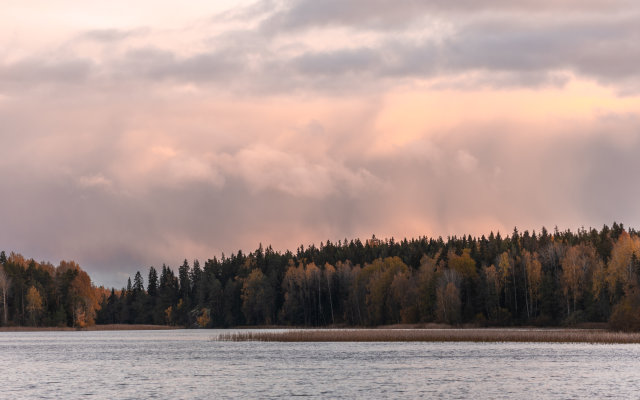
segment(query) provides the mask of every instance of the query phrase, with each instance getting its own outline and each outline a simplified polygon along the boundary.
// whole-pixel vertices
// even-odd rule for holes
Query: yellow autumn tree
[[[623,230],[618,239],[614,244],[609,262],[606,268],[599,268],[594,276],[594,283],[597,293],[601,291],[604,284],[596,284],[595,278],[598,277],[604,280],[612,301],[615,302],[609,322],[611,329],[619,330],[640,331],[640,315],[637,311],[640,307],[640,270],[640,239],[637,235],[631,236]]]
[[[568,248],[563,258],[561,259],[562,271],[560,278],[561,285],[566,299],[567,311],[567,315],[571,314],[570,299],[572,300],[573,305],[573,309],[575,312],[577,299],[581,296],[581,291],[584,279],[584,267],[582,257],[577,246],[573,246]]]
[[[640,239],[637,235],[632,237],[625,231],[623,231],[614,245],[604,278],[611,296],[615,296],[620,288],[626,296],[637,289],[637,281],[638,283],[637,271],[634,270],[632,261],[635,255],[635,259],[640,259]]]
[[[476,265],[475,261],[471,258],[470,253],[470,249],[467,248],[463,250],[462,255],[458,256],[452,251],[449,252],[448,257],[448,268],[457,271],[459,275],[463,278],[477,278]]]
[[[508,287],[509,281],[512,276],[514,276],[513,271],[513,261],[507,252],[502,252],[498,258],[498,262],[496,267],[498,276],[501,284],[501,287],[505,289],[505,305],[509,304],[508,303],[507,296],[507,292],[506,288]],[[515,288],[515,279],[514,281],[514,290]]]
[[[96,313],[100,308],[99,301],[99,293],[95,291],[88,274],[78,267],[76,275],[71,282],[68,293],[73,313],[73,322],[74,326],[81,327],[90,326],[94,324]]]
[[[436,313],[440,321],[445,323],[454,324],[460,322],[461,312],[460,286],[461,280],[459,273],[456,271],[451,269],[447,269],[443,271],[436,293],[437,301],[437,306]]]
[[[293,324],[309,324],[310,314],[309,308],[307,304],[309,299],[308,289],[306,279],[307,276],[302,261],[297,267],[291,259],[282,282],[282,286],[284,293],[284,302],[281,311],[282,319]]]
[[[409,267],[398,257],[388,257],[383,259],[376,259],[370,264],[365,265],[358,277],[358,281],[366,288],[366,293],[365,300],[367,307],[369,323],[377,325],[388,323],[393,323],[400,322],[399,317],[400,314],[396,304],[393,301],[390,288],[396,274],[404,272],[409,273]]]
[[[523,250],[521,258],[526,272],[528,303],[528,316],[535,316],[537,311],[537,306],[540,294],[540,290],[542,279],[542,265],[538,258],[537,252],[530,253],[528,250]]]
[[[248,323],[257,325],[264,324],[271,324],[274,322],[275,292],[268,279],[258,267],[252,270],[247,278],[243,280],[241,296],[242,302],[242,310]]]
[[[391,316],[396,320],[399,319],[403,323],[413,323],[418,322],[419,316],[418,301],[417,303],[418,291],[416,281],[410,271],[402,271],[394,276],[393,280],[390,287],[392,303],[393,303],[392,308],[397,314]]]
[[[38,317],[43,309],[43,301],[39,291],[36,287],[30,286],[27,291],[26,300],[27,307],[27,311],[31,319],[32,325],[36,326]]]

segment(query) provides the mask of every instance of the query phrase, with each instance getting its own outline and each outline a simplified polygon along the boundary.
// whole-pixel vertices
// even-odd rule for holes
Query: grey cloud
[[[454,33],[443,40],[427,39],[418,43],[396,39],[383,41],[374,46],[319,52],[308,52],[285,62],[304,82],[306,78],[316,79],[326,76],[337,88],[379,83],[392,79],[412,78],[454,80],[453,85],[475,87],[490,86],[495,87],[563,85],[567,80],[566,71],[596,79],[604,84],[618,85],[619,89],[632,90],[627,83],[639,81],[640,48],[634,44],[640,39],[640,28],[635,15],[599,20],[591,17],[568,21],[554,20],[544,23],[513,20],[506,17],[493,17],[460,25]],[[327,81],[320,81],[319,87],[328,87]],[[466,80],[456,80],[457,76],[467,76]],[[474,78],[468,79],[470,73],[476,74]],[[353,81],[353,76],[358,76],[359,80]]]
[[[560,88],[566,85],[572,79],[565,73],[559,72],[533,71],[527,71],[519,72],[513,71],[491,72],[490,74],[481,72],[467,74],[464,76],[453,76],[449,78],[444,78],[429,86],[436,90],[451,89],[463,91],[482,89],[507,89],[527,87],[532,88]]]
[[[379,53],[367,48],[352,50],[341,50],[332,52],[314,53],[307,53],[295,58],[291,62],[293,68],[302,74],[311,76],[315,75],[334,76],[357,73],[368,72],[373,72],[372,68],[381,63]]]
[[[197,84],[215,84],[217,88],[242,93],[281,93],[293,91],[342,92],[362,92],[394,84],[403,79],[419,79],[436,80],[433,87],[515,87],[562,86],[567,80],[567,73],[592,78],[603,84],[614,86],[619,93],[632,94],[640,90],[640,49],[636,44],[640,39],[639,10],[632,9],[627,13],[578,14],[565,16],[552,15],[542,18],[520,13],[470,13],[459,22],[449,15],[450,31],[440,37],[421,36],[411,37],[415,29],[406,24],[398,33],[382,33],[376,40],[361,46],[356,43],[320,51],[310,49],[303,41],[288,43],[289,49],[282,49],[279,42],[254,30],[227,31],[203,41],[210,48],[185,56],[171,49],[154,47],[134,48],[122,54],[109,56],[95,63],[79,57],[32,57],[11,63],[0,64],[0,80],[5,86],[44,82],[58,83],[83,82],[91,79],[116,86],[120,80],[165,81],[187,82]],[[349,1],[344,18],[366,12],[385,17],[384,9],[389,3],[375,0],[364,12]],[[338,5],[331,2],[287,3],[293,9],[298,6],[333,10]],[[127,31],[107,31],[94,31],[92,35],[106,39],[128,35]],[[402,7],[441,7],[439,3],[408,2]],[[354,22],[353,29],[361,29]]]
[[[562,85],[566,78],[560,73],[569,72],[597,79],[600,83],[617,85],[619,91],[633,92],[639,81],[637,65],[640,61],[640,50],[637,45],[640,33],[638,21],[640,10],[636,4],[626,1],[611,2],[598,0],[561,2],[553,1],[471,1],[453,2],[431,1],[408,1],[392,2],[381,0],[356,2],[300,0],[285,2],[264,23],[261,29],[266,32],[280,32],[284,34],[293,30],[341,26],[358,31],[365,29],[382,30],[382,39],[375,44],[359,47],[353,42],[349,48],[321,51],[307,51],[290,59],[278,59],[266,71],[267,78],[273,72],[288,77],[281,83],[284,91],[311,79],[318,88],[356,88],[349,80],[354,73],[371,80],[365,84],[377,84],[379,79],[424,78],[450,78],[460,74],[482,73],[486,76],[466,81],[468,85],[519,86]],[[420,42],[402,37],[429,22],[411,23],[425,18],[446,21],[452,31],[442,37],[424,39]],[[391,26],[397,33],[384,32]],[[334,78],[325,80],[321,76]]]
[[[389,2],[384,0],[362,1],[353,1],[347,2],[335,0],[321,1],[293,1],[285,3],[285,8],[275,13],[269,18],[263,22],[262,29],[266,32],[274,32],[296,30],[333,25],[352,25],[381,27],[386,26],[401,26],[416,18],[418,12],[424,9],[420,1]]]
[[[215,15],[210,20],[215,23],[233,21],[244,21],[266,16],[272,14],[277,7],[277,2],[274,0],[261,0],[247,6],[233,8]]]
[[[84,39],[98,42],[103,43],[109,43],[118,42],[147,32],[147,29],[131,29],[127,30],[117,29],[97,29],[87,31],[79,35],[79,39]]]
[[[475,0],[450,1],[436,0],[427,1],[415,0],[390,1],[386,0],[359,0],[346,2],[338,0],[315,1],[311,0],[293,0],[284,2],[284,6],[276,10],[271,17],[264,21],[262,29],[266,32],[282,32],[329,26],[342,26],[372,29],[403,29],[427,16],[448,16],[453,13],[459,16],[470,16],[485,12],[509,12],[516,13],[525,11],[533,14],[561,12],[575,14],[619,11],[627,11],[635,6],[633,2],[626,0],[611,1],[601,0],[582,1],[528,0],[522,1],[500,0],[479,1]]]
[[[31,57],[16,62],[0,64],[0,84],[8,86],[10,85],[31,86],[43,83],[65,84],[74,83],[81,83],[89,79],[94,67],[92,62],[86,59],[79,58],[71,59],[60,58],[60,59],[39,58]]]
[[[489,20],[463,26],[446,44],[446,67],[453,69],[473,69],[484,68],[490,70],[513,70],[517,71],[567,69],[601,78],[624,78],[638,73],[635,67],[640,61],[640,50],[630,44],[635,42],[640,35],[640,27],[637,15],[608,18],[601,20],[591,18],[574,20],[556,20],[546,23],[516,22],[493,18]]]
[[[245,68],[245,61],[242,54],[235,54],[231,52],[214,52],[201,53],[186,57],[180,57],[170,51],[153,48],[143,48],[130,51],[125,56],[111,71],[116,76],[156,80],[162,80],[167,79],[171,80],[195,82],[220,81],[241,73]]]

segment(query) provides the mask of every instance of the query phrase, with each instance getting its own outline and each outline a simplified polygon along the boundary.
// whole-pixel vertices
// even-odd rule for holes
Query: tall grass
[[[223,341],[251,341],[274,342],[545,342],[568,343],[640,343],[640,333],[625,333],[600,330],[562,329],[555,330],[539,329],[411,329],[407,330],[389,329],[320,329],[318,330],[291,330],[275,332],[267,331],[257,331],[226,333],[220,335],[214,340]]]

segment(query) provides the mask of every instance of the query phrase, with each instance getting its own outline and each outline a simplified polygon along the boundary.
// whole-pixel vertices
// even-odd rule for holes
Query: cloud
[[[90,30],[82,33],[78,38],[82,39],[99,42],[100,43],[110,43],[119,42],[135,36],[137,36],[145,33],[149,30],[145,29],[129,29],[125,30],[119,29],[96,29],[94,30]]]
[[[346,2],[335,0],[330,0],[319,2],[311,0],[291,0],[283,3],[263,24],[263,29],[268,32],[284,32],[332,26],[344,26],[365,29],[403,29],[426,16],[457,18],[495,12],[521,13],[525,12],[533,14],[567,12],[571,14],[613,12],[625,11],[635,7],[634,3],[626,0],[612,1],[601,0],[583,1],[555,1],[551,0],[539,1],[532,0],[520,1],[499,0],[479,1],[470,0],[458,1],[447,1],[433,0],[429,1],[411,0],[403,0],[391,2],[384,0],[358,0]]]
[[[456,152],[456,160],[460,169],[465,172],[472,172],[477,168],[478,160],[474,156],[469,154],[466,150],[460,149]]]
[[[78,183],[81,187],[85,188],[89,188],[110,189],[112,186],[112,182],[101,174],[95,174],[97,175],[86,176],[82,176],[78,178]]]
[[[224,155],[223,160],[223,166],[228,175],[241,178],[247,184],[247,189],[254,193],[261,192],[265,190],[276,190],[294,197],[322,199],[334,195],[352,195],[359,192],[375,189],[379,182],[364,168],[353,171],[346,167],[338,161],[327,158],[314,162],[299,154],[291,154],[263,145],[244,148],[234,155]]]
[[[92,62],[83,58],[66,59],[62,58],[58,59],[29,57],[15,62],[0,63],[0,84],[8,90],[12,87],[18,86],[21,87],[37,85],[41,83],[53,84],[57,85],[64,84],[82,83],[88,80],[93,68]]]
[[[266,22],[280,26],[282,34],[274,36],[264,35],[261,27],[250,25],[203,33],[192,38],[186,46],[166,40],[166,33],[146,28],[144,41],[137,40],[140,29],[107,29],[85,31],[81,36],[109,46],[108,50],[88,50],[72,43],[51,51],[0,63],[0,82],[9,90],[22,90],[26,85],[78,83],[115,87],[130,83],[151,85],[167,82],[241,94],[280,94],[295,91],[311,91],[336,94],[382,90],[398,84],[412,84],[415,80],[427,81],[433,89],[453,87],[464,89],[562,86],[573,76],[592,79],[615,88],[622,95],[633,95],[640,86],[640,74],[636,67],[640,61],[640,49],[635,45],[640,37],[639,8],[631,5],[624,13],[617,3],[607,8],[602,1],[580,2],[519,2],[465,2],[469,9],[440,2],[403,1],[392,6],[388,1],[358,2],[310,2],[306,0],[280,3],[261,2],[242,10],[232,9],[223,19],[250,19],[257,15],[270,15]],[[376,26],[384,23],[398,24],[391,32]],[[296,26],[314,32],[302,34],[286,30]],[[407,23],[407,18],[419,19],[422,23],[415,25]],[[324,34],[328,35],[326,40],[318,40]],[[572,10],[559,14],[564,8]]]
[[[199,53],[182,58],[173,52],[153,47],[147,48],[140,48],[127,52],[123,59],[116,64],[110,72],[114,77],[124,77],[135,80],[141,79],[154,81],[169,80],[184,82],[222,82],[230,77],[240,73],[245,69],[241,54],[233,54],[215,51]]]
[[[392,39],[379,42],[375,47],[371,46],[318,52],[309,51],[291,60],[297,73],[306,77],[329,76],[333,81],[342,79],[346,81],[357,75],[360,83],[409,78],[446,81],[453,79],[460,85],[464,83],[472,88],[489,84],[495,87],[534,87],[567,83],[566,72],[597,79],[600,83],[618,86],[622,90],[631,81],[636,81],[640,78],[636,66],[640,61],[640,51],[633,44],[640,33],[636,15],[628,16],[617,16],[602,20],[591,18],[572,20],[553,20],[543,23],[514,19],[510,16],[487,18],[457,26],[453,33],[442,40],[428,38],[418,42]],[[464,78],[473,75],[474,79]]]
[[[346,74],[351,75],[358,73],[370,71],[371,67],[381,62],[378,53],[370,49],[363,48],[354,50],[341,50],[332,52],[316,53],[306,53],[290,61],[295,70],[304,75],[311,76],[317,75],[334,77],[341,76]]]

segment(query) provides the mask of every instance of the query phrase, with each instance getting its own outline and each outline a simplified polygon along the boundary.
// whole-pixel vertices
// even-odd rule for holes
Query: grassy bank
[[[58,331],[106,331],[129,330],[156,330],[179,329],[179,327],[163,325],[123,324],[111,324],[107,325],[96,325],[83,328],[63,327],[28,327],[24,326],[4,327],[0,327],[0,332],[35,332]]]
[[[254,341],[277,342],[544,342],[567,343],[640,343],[640,333],[626,333],[601,330],[573,329],[411,329],[407,330],[397,329],[321,329],[317,330],[290,330],[279,332],[260,331],[227,333],[219,335],[215,340],[222,341]]]

